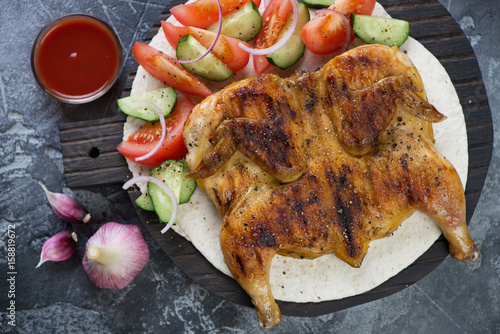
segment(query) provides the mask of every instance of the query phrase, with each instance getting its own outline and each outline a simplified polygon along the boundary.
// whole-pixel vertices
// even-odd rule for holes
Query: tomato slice
[[[184,26],[190,26],[205,29],[210,25],[218,21],[219,16],[217,2],[214,0],[198,0],[188,4],[181,4],[173,7],[170,11],[173,16]],[[225,16],[241,7],[250,0],[219,0],[220,2],[223,16]],[[259,7],[261,0],[251,0]]]
[[[301,37],[309,51],[315,54],[322,55],[329,54],[340,50],[343,45],[346,38],[347,32],[344,22],[339,15],[339,14],[331,12],[323,12],[318,14],[302,28]]]
[[[261,30],[254,43],[254,48],[261,49],[268,48],[278,42],[278,38],[281,31],[285,26],[289,17],[292,15],[293,8],[290,0],[271,0],[265,9],[262,15],[263,22]],[[271,65],[267,60],[265,55],[254,55],[253,58],[255,72],[258,75],[264,72]]]
[[[206,97],[212,94],[211,90],[196,77],[183,68],[175,59],[164,53],[146,44],[140,42],[136,42],[133,47],[132,51],[137,62],[152,76],[166,85],[171,86],[178,91],[193,95]]]
[[[371,15],[373,11],[375,6],[376,0],[337,0],[328,8],[334,9],[344,14],[350,20],[352,14]]]
[[[234,72],[238,72],[246,66],[249,60],[249,54],[238,46],[240,40],[224,35],[220,35],[212,51],[212,53]],[[212,44],[217,34],[206,30],[193,27],[182,27],[176,26],[169,22],[161,21],[162,28],[167,40],[173,49],[175,49],[180,39],[184,36],[188,34],[192,35],[195,39],[208,49]],[[247,42],[242,42],[248,46],[249,46]]]
[[[342,46],[345,40],[347,32],[346,28],[339,14],[332,12],[324,12],[318,14],[304,26],[301,32],[301,37],[310,52],[321,55],[328,54],[338,51]],[[352,14],[372,15],[376,0],[336,0],[329,8],[337,11],[345,15],[349,19]],[[355,39],[353,34],[350,39]]]
[[[166,120],[166,135],[163,143],[159,150],[153,155],[147,159],[136,162],[144,166],[153,167],[157,166],[166,160],[178,160],[185,156],[188,151],[184,143],[182,134],[185,122],[190,112],[195,105],[188,97],[182,97],[177,100],[176,107],[172,113]],[[127,158],[133,161],[137,158],[149,153],[157,144],[161,137],[161,122],[147,123],[136,132],[120,143],[116,149]]]

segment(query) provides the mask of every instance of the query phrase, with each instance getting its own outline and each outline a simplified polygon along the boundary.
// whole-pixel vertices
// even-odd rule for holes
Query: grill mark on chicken
[[[238,269],[240,273],[244,274],[245,269],[243,263],[243,262],[240,256],[236,255],[238,256],[235,256],[236,262],[238,266]]]
[[[309,113],[313,112],[314,109],[318,103],[318,99],[315,92],[313,91],[312,90],[309,96],[309,99],[306,101],[305,106],[306,111],[311,112]]]
[[[210,127],[198,142],[213,138],[213,144],[204,148],[188,145],[190,152],[186,161],[192,171],[187,175],[197,178],[197,183],[216,205],[223,219],[220,235],[221,247],[227,266],[254,302],[261,327],[270,327],[279,324],[280,314],[269,287],[269,269],[274,254],[311,259],[330,252],[353,267],[359,267],[368,249],[369,242],[389,235],[416,210],[426,213],[439,225],[450,245],[450,254],[459,260],[475,260],[479,254],[467,232],[463,187],[453,166],[436,152],[433,146],[431,122],[442,121],[445,117],[426,101],[418,72],[398,49],[372,45],[353,49],[337,57],[316,72],[300,72],[288,79],[282,79],[274,75],[265,75],[230,86],[207,99],[215,112],[203,113],[202,107],[195,108],[186,122],[184,134],[201,133],[200,127]]]
[[[243,141],[248,142],[250,146],[246,149],[256,152],[260,155],[259,159],[268,161],[272,165],[282,165],[286,168],[293,168],[293,163],[289,158],[288,152],[293,148],[293,142],[290,142],[290,135],[284,131],[285,122],[283,116],[279,116],[270,122],[261,122],[257,123],[251,122],[234,122],[232,127],[233,135],[237,141]]]
[[[334,199],[336,214],[336,222],[340,227],[342,235],[345,241],[347,253],[350,257],[355,258],[361,254],[361,249],[357,242],[357,233],[362,227],[360,219],[362,210],[361,203],[359,196],[353,192],[349,178],[352,173],[348,165],[343,164],[340,169],[341,173],[337,176],[330,170],[326,170],[327,179],[334,195]],[[354,265],[359,267],[359,264]]]
[[[359,198],[355,196],[351,197],[348,201],[344,201],[341,196],[336,196],[336,203],[337,215],[338,222],[340,226],[342,234],[345,240],[347,253],[349,256],[355,258],[361,254],[361,249],[357,242],[357,232],[361,225],[357,214],[355,214],[359,212]],[[355,266],[359,267],[360,264]]]
[[[280,109],[281,105],[275,105],[281,103],[267,93],[269,89],[268,85],[274,85],[267,77],[258,77],[246,86],[239,88],[232,94],[230,94],[229,100],[239,106],[238,110],[241,110],[238,117],[245,115],[248,116],[247,111],[254,112],[264,118],[272,118],[281,113]],[[282,102],[288,103],[287,99],[282,99]]]
[[[371,59],[364,55],[361,55],[356,61],[354,58],[350,57],[349,61],[352,63],[350,64],[358,62],[360,63],[355,65],[361,65],[365,67],[369,67],[372,63]]]
[[[265,223],[260,222],[258,223],[257,223],[251,228],[253,237],[259,247],[264,247],[271,248],[276,246],[276,242],[275,235],[273,231],[267,228]]]
[[[219,194],[218,190],[214,187],[213,186],[212,191],[216,200],[216,203],[220,206],[222,206],[223,202],[219,195]]]
[[[303,233],[307,233],[310,218],[306,211],[309,208],[313,205],[318,204],[320,200],[317,190],[319,188],[319,184],[317,176],[313,174],[308,174],[304,177],[311,186],[310,189],[305,189],[303,185],[299,182],[295,183],[290,186],[290,192],[288,192],[284,195],[278,192],[277,196],[285,196],[288,205],[294,218],[293,222],[300,222],[295,227]]]

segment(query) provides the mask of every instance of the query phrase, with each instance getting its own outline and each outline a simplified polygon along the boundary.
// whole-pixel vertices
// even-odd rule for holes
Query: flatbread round
[[[426,252],[441,234],[439,227],[428,217],[420,212],[416,212],[402,224],[392,236],[371,242],[366,256],[360,268],[353,268],[333,255],[326,255],[313,260],[297,259],[277,255],[273,258],[270,279],[274,299],[292,302],[316,302],[339,299],[363,293],[378,286],[410,265],[419,257]],[[446,71],[435,57],[418,42],[410,37],[401,48],[407,54],[421,74],[429,102],[448,118],[444,122],[434,124],[435,148],[454,165],[464,186],[466,183],[468,164],[467,136],[464,115],[454,87]],[[175,231],[190,240],[206,259],[224,274],[232,276],[224,262],[219,242],[220,216],[211,200],[197,188],[189,203],[181,205]],[[283,77],[290,75],[297,69],[314,70],[320,67],[335,55],[319,56],[307,52],[297,65],[288,71],[271,70]],[[160,88],[164,86],[140,67],[132,85],[131,95]],[[175,52],[169,45],[161,29],[149,45],[175,57]],[[144,122],[129,117],[124,127],[124,139],[139,128]],[[231,82],[255,75],[251,60],[245,69],[230,79]],[[129,167],[134,176],[148,174],[150,170],[128,161]],[[382,6],[377,3],[373,16],[389,17]],[[229,80],[222,83],[206,83],[215,92],[228,84]],[[178,23],[171,16],[168,21]],[[356,40],[350,46],[355,46],[360,41]],[[145,191],[146,185],[141,185],[141,191]],[[202,101],[193,97],[195,103]]]

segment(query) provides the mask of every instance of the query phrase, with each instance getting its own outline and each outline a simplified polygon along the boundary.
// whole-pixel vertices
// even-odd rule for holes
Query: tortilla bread
[[[360,269],[354,269],[331,254],[313,260],[303,260],[277,256],[273,260],[270,277],[273,295],[276,299],[291,302],[316,302],[339,299],[363,293],[381,284],[410,265],[431,246],[441,234],[441,230],[432,220],[422,213],[417,212],[404,222],[392,236],[372,242]],[[459,174],[463,185],[466,184],[468,164],[467,137],[464,115],[454,87],[446,71],[435,57],[418,42],[410,37],[400,49],[405,51],[421,74],[429,101],[442,113],[448,117],[444,122],[434,124],[434,128],[437,150],[453,164]],[[190,240],[206,259],[227,276],[231,275],[223,260],[219,242],[219,231],[221,219],[211,200],[197,188],[189,203],[179,206],[179,214],[175,231]],[[307,52],[297,65],[286,71],[270,70],[282,76],[287,76],[297,69],[315,70],[336,55],[318,56]],[[131,95],[164,87],[160,83],[139,67],[132,85]],[[214,92],[231,82],[255,75],[251,60],[246,68],[229,80],[222,83],[207,83]],[[149,44],[173,56],[176,54],[169,45],[161,29]],[[124,139],[139,128],[144,122],[130,117],[124,125]],[[149,174],[149,169],[128,161],[129,167],[134,176]],[[389,16],[378,2],[372,15],[386,17]],[[171,16],[168,20],[176,25],[176,20]],[[356,46],[361,41],[355,40],[350,47]],[[140,188],[145,191],[147,185],[143,184]],[[201,99],[192,98],[197,104]]]

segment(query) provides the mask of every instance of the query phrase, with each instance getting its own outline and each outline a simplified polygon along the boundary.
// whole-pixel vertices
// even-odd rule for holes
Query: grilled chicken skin
[[[318,71],[297,73],[286,80],[274,75],[264,75],[234,83],[206,99],[193,110],[185,125],[184,136],[189,152],[186,160],[192,171],[187,175],[197,179],[197,183],[215,204],[222,218],[220,242],[225,261],[233,276],[251,297],[261,326],[267,329],[280,323],[281,314],[269,286],[270,264],[275,254],[308,259],[332,253],[353,267],[360,267],[371,241],[388,236],[416,210],[426,213],[439,225],[448,241],[451,255],[460,261],[477,259],[478,251],[468,233],[463,186],[454,167],[436,151],[433,145],[432,123],[446,119],[426,99],[421,78],[409,60],[399,49],[375,45],[357,47],[336,57]]]

